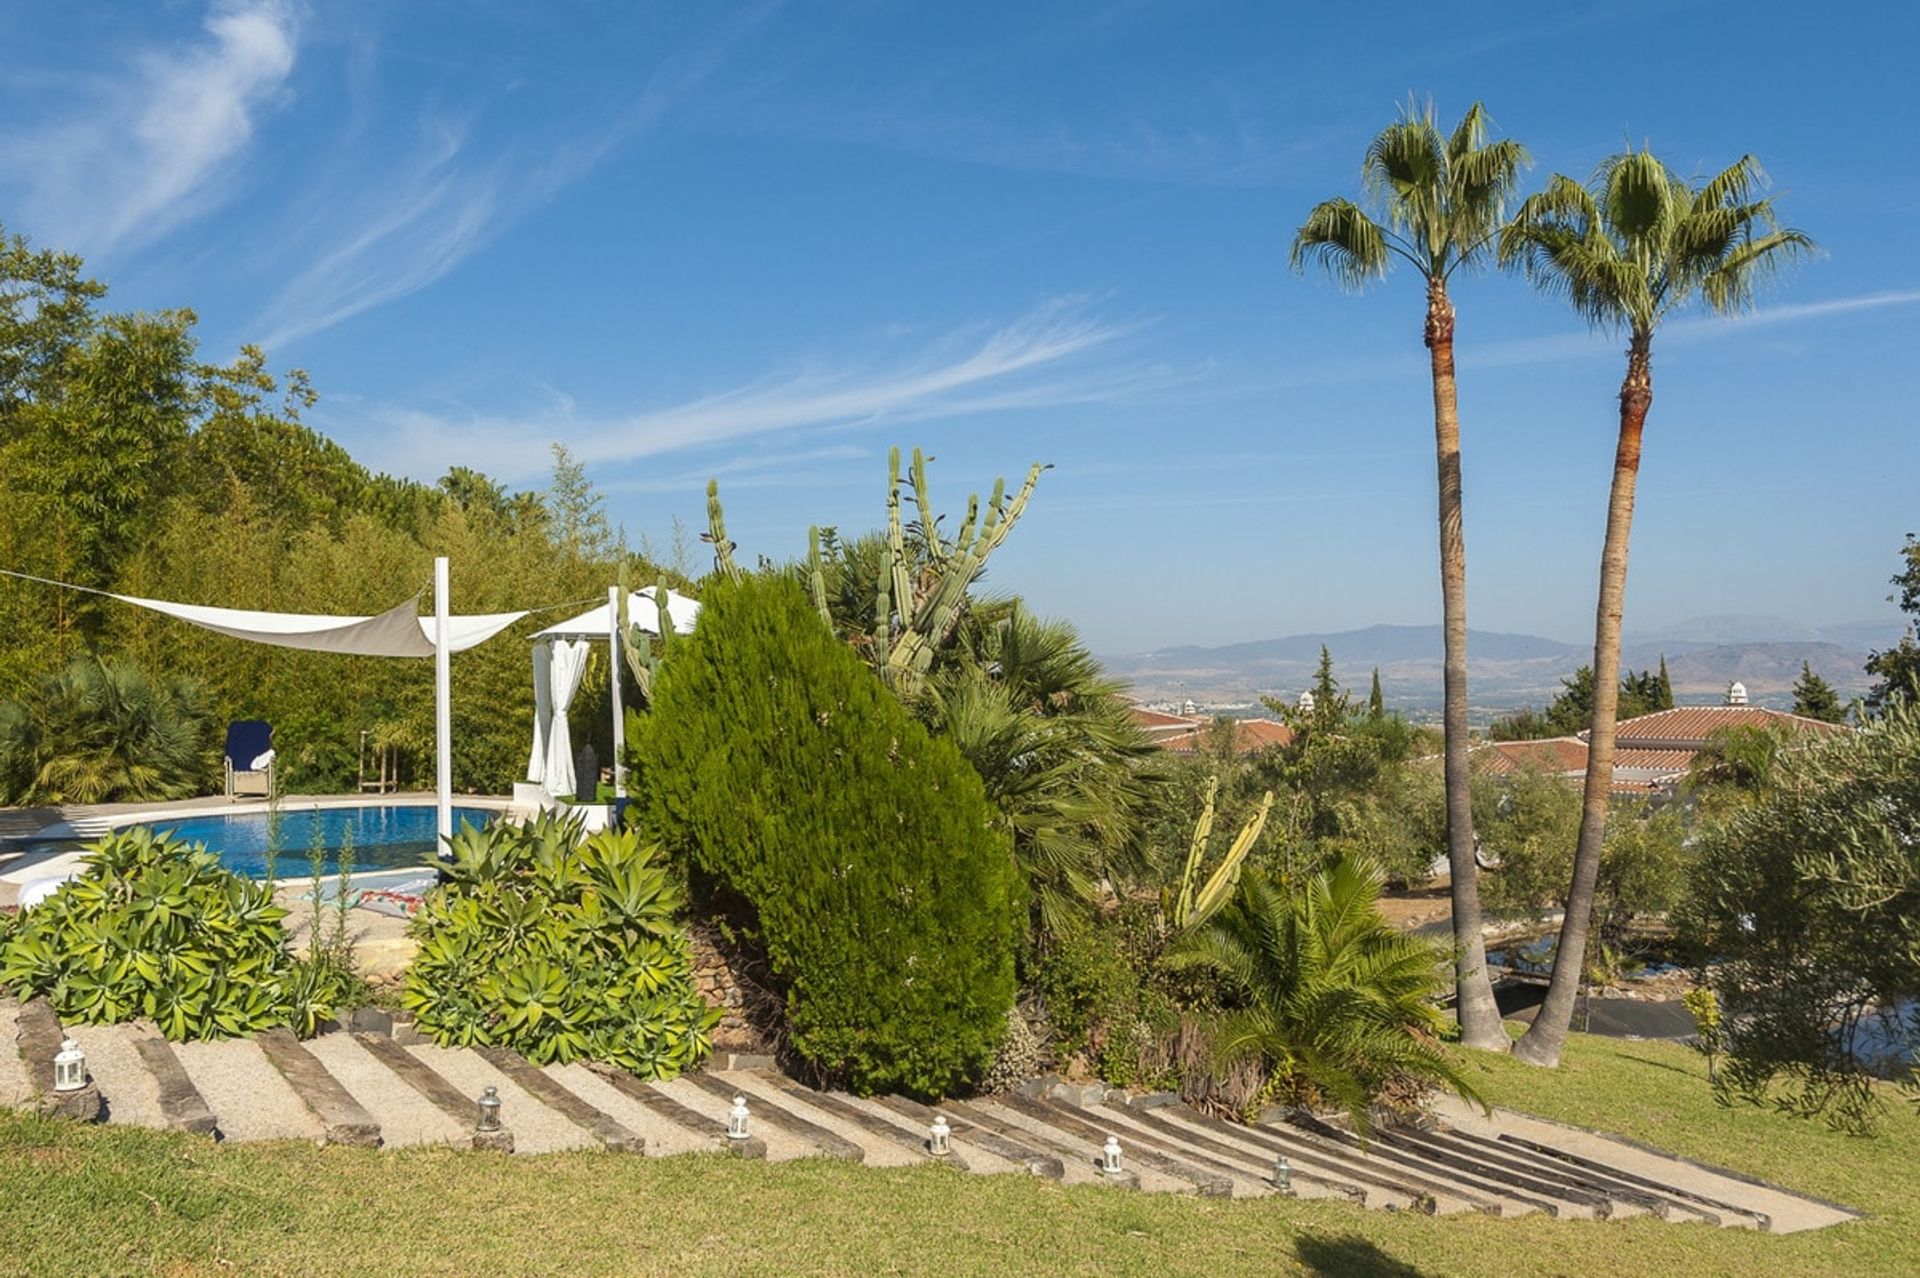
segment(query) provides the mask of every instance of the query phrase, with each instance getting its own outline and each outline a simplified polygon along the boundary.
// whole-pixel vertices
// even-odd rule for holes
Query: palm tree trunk
[[[1595,637],[1593,699],[1581,820],[1567,904],[1547,994],[1530,1029],[1514,1047],[1513,1055],[1531,1064],[1555,1068],[1559,1064],[1581,981],[1610,798],[1619,684],[1620,640],[1630,536],[1644,422],[1651,404],[1650,334],[1635,332],[1630,345],[1628,368],[1620,393],[1620,424],[1601,568]]]
[[[1509,1044],[1487,973],[1481,908],[1478,894],[1471,807],[1467,680],[1467,623],[1460,441],[1453,348],[1454,311],[1441,278],[1429,279],[1425,341],[1430,351],[1437,455],[1440,570],[1443,601],[1444,674],[1444,773],[1457,1012],[1465,1046],[1489,1050],[1505,1050]]]

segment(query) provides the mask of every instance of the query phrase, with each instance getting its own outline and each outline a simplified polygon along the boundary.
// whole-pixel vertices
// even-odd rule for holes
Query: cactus
[[[724,521],[724,514],[718,493],[717,479],[710,479],[708,487],[708,506],[709,532],[702,534],[702,540],[709,542],[714,547],[716,571],[738,581],[740,573],[731,555],[737,544],[727,538]]]
[[[653,681],[666,654],[672,631],[672,623],[668,603],[672,595],[663,576],[655,580],[653,602],[656,612],[656,635],[633,623],[627,569],[623,563],[618,575],[617,592],[618,615],[623,627],[622,653],[643,698],[651,704]]]
[[[1237,884],[1244,861],[1263,830],[1273,806],[1274,796],[1270,790],[1265,793],[1257,810],[1236,836],[1224,858],[1202,885],[1198,879],[1213,825],[1218,777],[1209,779],[1201,814],[1196,824],[1178,895],[1169,920],[1175,930],[1184,930],[1204,922],[1228,900]]]
[[[831,630],[833,622],[827,591],[824,566],[821,551],[821,539],[819,527],[814,526],[809,528],[808,579],[813,602],[822,619]]]

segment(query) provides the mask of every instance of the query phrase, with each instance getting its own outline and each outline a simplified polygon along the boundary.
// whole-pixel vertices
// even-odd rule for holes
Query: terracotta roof
[[[1163,712],[1135,705],[1127,707],[1136,724],[1150,735],[1191,732],[1205,725],[1206,720],[1196,717]]]
[[[1586,742],[1574,737],[1559,737],[1546,739],[1490,743],[1476,752],[1482,761],[1481,765],[1496,775],[1504,775],[1529,767],[1551,772],[1579,772],[1585,769],[1587,757]]]
[[[1618,747],[1699,750],[1713,732],[1726,727],[1743,725],[1822,733],[1845,731],[1843,726],[1754,705],[1715,705],[1711,706],[1680,706],[1622,721],[1615,727]]]
[[[1254,719],[1234,720],[1233,749],[1238,753],[1252,753],[1270,746],[1285,745],[1293,740],[1292,730],[1285,725],[1272,720]],[[1188,754],[1198,752],[1206,742],[1207,728],[1204,726],[1180,733],[1156,737],[1153,744],[1170,752]]]
[[[1689,767],[1697,752],[1681,749],[1616,748],[1612,764],[1616,770],[1629,769],[1674,774],[1684,773]]]

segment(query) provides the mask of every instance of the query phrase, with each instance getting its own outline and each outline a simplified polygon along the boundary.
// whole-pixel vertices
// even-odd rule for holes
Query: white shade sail
[[[115,599],[233,637],[274,646],[344,654],[404,658],[426,658],[434,656],[433,618],[418,615],[418,596],[376,616],[333,616],[244,610],[113,595]],[[523,611],[449,617],[449,650],[458,652],[477,646],[528,614]]]
[[[585,639],[602,642],[609,637],[612,603],[604,603],[586,612],[538,632],[534,637],[536,641],[550,639]],[[630,624],[648,633],[660,634],[659,608],[655,601],[657,587],[647,587],[630,593],[628,597],[628,619]],[[697,600],[669,590],[666,611],[675,633],[691,633],[701,606]]]

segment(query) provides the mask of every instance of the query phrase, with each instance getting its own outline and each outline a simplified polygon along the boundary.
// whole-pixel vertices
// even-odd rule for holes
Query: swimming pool
[[[434,864],[437,850],[436,809],[429,805],[364,805],[281,810],[277,815],[275,874],[282,879],[308,876],[316,837],[321,849],[324,875],[337,874],[340,851],[350,835],[353,847],[352,867],[355,873]],[[273,814],[258,811],[249,813],[220,813],[141,822],[179,839],[206,844],[228,869],[251,878],[266,878]],[[488,808],[454,807],[452,815],[456,832],[463,822],[482,827],[500,814]]]

